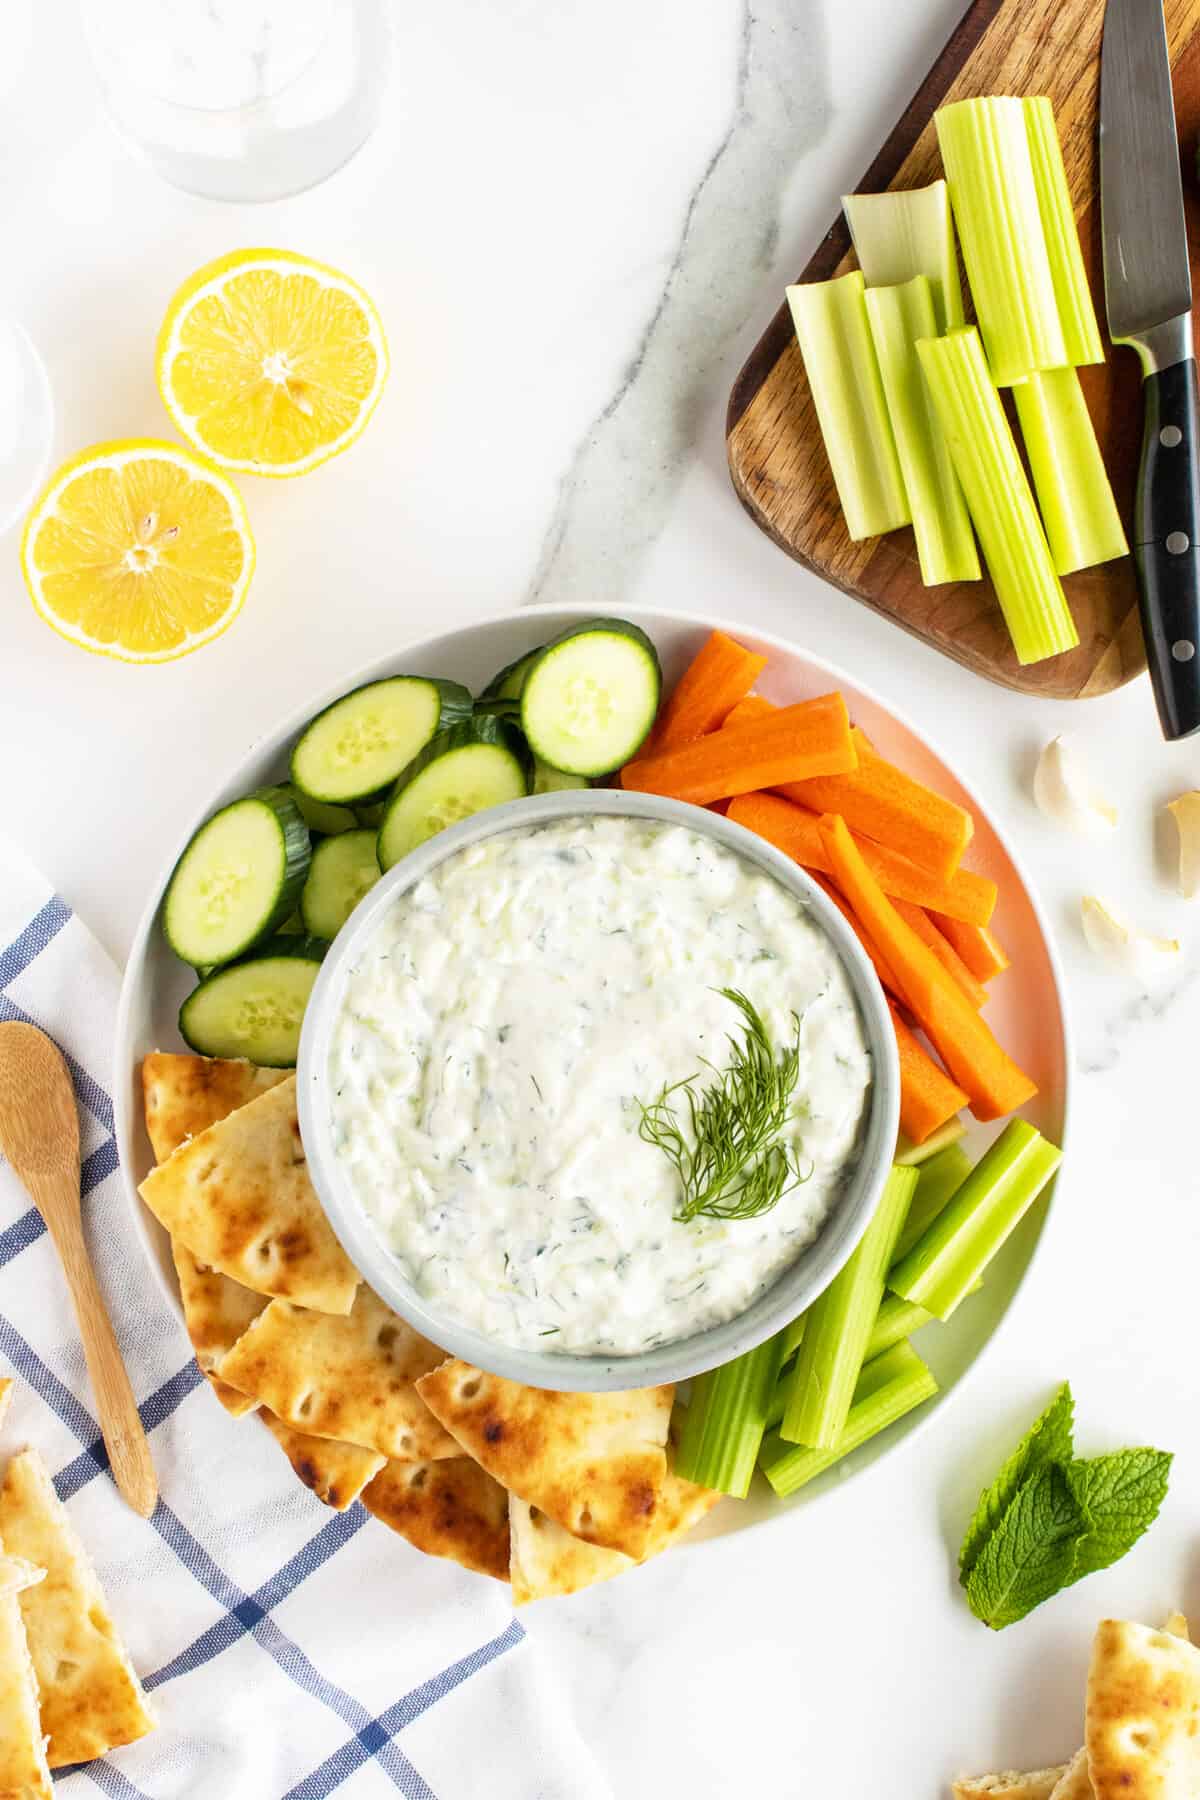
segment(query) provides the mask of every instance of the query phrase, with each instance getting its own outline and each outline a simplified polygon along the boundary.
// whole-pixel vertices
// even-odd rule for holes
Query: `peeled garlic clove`
[[[1046,745],[1039,758],[1033,784],[1035,802],[1044,815],[1067,828],[1085,835],[1099,835],[1116,828],[1117,811],[1093,791],[1077,753],[1062,736],[1057,736]]]
[[[1200,889],[1200,792],[1193,790],[1184,793],[1169,803],[1167,809],[1175,820],[1179,834],[1179,883],[1181,894],[1186,898],[1193,898]]]
[[[1142,973],[1152,966],[1162,967],[1163,959],[1179,954],[1179,940],[1157,938],[1127,925],[1114,915],[1106,905],[1095,896],[1087,895],[1081,900],[1081,917],[1084,934],[1091,950],[1129,973]]]

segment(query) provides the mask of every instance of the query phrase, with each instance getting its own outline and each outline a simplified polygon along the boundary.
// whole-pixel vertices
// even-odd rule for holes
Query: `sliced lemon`
[[[286,251],[259,249],[236,252],[200,269],[174,296],[159,334],[156,370],[163,401],[183,436],[225,468],[279,477],[303,473],[343,450],[360,435],[381,394],[388,368],[387,348],[378,314],[366,293],[345,274]]]
[[[22,568],[36,610],[62,636],[90,651],[133,662],[161,662],[185,655],[223,632],[239,612],[254,567],[254,547],[242,498],[220,471],[179,446],[147,439],[97,444],[60,467],[29,514],[22,541]]]

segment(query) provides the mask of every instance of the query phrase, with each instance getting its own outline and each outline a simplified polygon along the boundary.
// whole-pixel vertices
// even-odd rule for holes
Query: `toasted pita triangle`
[[[18,1599],[39,1690],[41,1724],[49,1739],[48,1762],[51,1768],[94,1759],[110,1749],[137,1740],[155,1727],[139,1682],[110,1615],[100,1584],[38,1453],[28,1449],[11,1459],[0,1492],[0,1541],[8,1552],[46,1570],[46,1580],[21,1592]]]
[[[620,1393],[562,1393],[526,1387],[452,1358],[416,1384],[434,1414],[469,1455],[504,1486],[578,1538],[640,1559],[651,1542],[667,1473],[666,1445],[673,1395],[671,1386]]]
[[[20,1591],[43,1578],[43,1572],[21,1559],[0,1554],[0,1796],[13,1796],[15,1800],[53,1800],[53,1787],[45,1752],[46,1741],[40,1724],[37,1681],[28,1646],[19,1597]]]
[[[42,1581],[47,1571],[21,1558],[0,1552],[0,1595],[15,1594]]]
[[[1088,1679],[1085,1740],[1092,1785],[1098,1800],[1193,1800],[1200,1791],[1200,1650],[1175,1635],[1126,1621],[1106,1620],[1100,1623],[1094,1641]]]
[[[419,1461],[459,1455],[457,1444],[438,1424],[414,1386],[416,1379],[444,1361],[444,1355],[396,1315],[364,1283],[346,1317],[328,1316],[277,1299],[252,1323],[218,1365],[221,1379],[259,1401],[287,1424],[310,1435],[357,1444],[392,1458]]]
[[[290,1077],[187,1142],[144,1180],[139,1191],[155,1216],[202,1264],[259,1293],[286,1298],[317,1310],[340,1314],[349,1312],[360,1279],[327,1221],[311,1185],[300,1136],[296,1107],[295,1077]]]
[[[1190,1641],[1189,1621],[1180,1611],[1175,1610],[1169,1613],[1164,1623],[1164,1630],[1186,1641]]]
[[[344,1511],[358,1498],[367,1484],[383,1467],[386,1459],[382,1454],[351,1444],[308,1435],[293,1429],[264,1408],[259,1415],[283,1450],[297,1476],[321,1501],[335,1511]]]
[[[1050,1800],[1094,1800],[1094,1792],[1089,1775],[1086,1748],[1081,1748],[1072,1759],[1051,1794]]]
[[[208,1377],[222,1405],[236,1418],[255,1408],[259,1402],[214,1377],[222,1357],[232,1348],[242,1334],[269,1304],[267,1299],[212,1269],[204,1268],[178,1239],[172,1239],[172,1249],[187,1330],[200,1367]]]
[[[13,1378],[0,1378],[0,1427],[4,1422],[11,1403],[15,1384]]]
[[[142,1072],[145,1125],[157,1162],[163,1163],[185,1142],[288,1078],[287,1070],[262,1069],[249,1062],[170,1053],[152,1053],[143,1059]]]
[[[503,1580],[508,1576],[510,1556],[508,1497],[503,1488],[469,1457],[420,1463],[388,1462],[362,1494],[363,1505],[378,1519],[424,1553],[455,1561],[465,1568]]]
[[[1067,1764],[1026,1773],[1003,1772],[971,1779],[962,1778],[953,1785],[954,1800],[1051,1800],[1055,1788],[1067,1772]]]

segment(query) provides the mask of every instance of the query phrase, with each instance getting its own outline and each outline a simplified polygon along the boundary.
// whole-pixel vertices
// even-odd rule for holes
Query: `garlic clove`
[[[1117,810],[1094,792],[1077,751],[1061,735],[1051,740],[1041,752],[1034,777],[1033,788],[1035,803],[1045,816],[1066,828],[1084,835],[1096,836],[1113,831],[1117,822]]]
[[[1181,894],[1186,898],[1193,898],[1200,889],[1200,792],[1193,790],[1182,794],[1168,804],[1167,810],[1172,814],[1179,832],[1179,885]]]
[[[1081,919],[1084,935],[1091,950],[1126,972],[1136,974],[1144,973],[1155,967],[1160,968],[1181,950],[1178,939],[1158,938],[1129,926],[1118,917],[1097,896],[1085,895],[1081,902]]]

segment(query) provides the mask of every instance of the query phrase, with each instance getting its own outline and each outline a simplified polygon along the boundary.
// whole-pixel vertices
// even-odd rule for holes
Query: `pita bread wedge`
[[[260,1416],[286,1455],[295,1473],[318,1499],[335,1511],[344,1511],[358,1498],[367,1484],[384,1466],[386,1459],[382,1454],[351,1444],[297,1432],[266,1409],[261,1409]]]
[[[143,1059],[142,1074],[145,1125],[157,1163],[163,1163],[185,1142],[288,1078],[287,1070],[262,1069],[249,1062],[170,1053],[152,1053]]]
[[[45,1753],[45,1741],[39,1717],[37,1681],[29,1652],[18,1594],[43,1579],[44,1572],[25,1561],[0,1553],[0,1800],[52,1800],[53,1788]]]
[[[393,1313],[364,1283],[348,1315],[334,1318],[277,1299],[251,1324],[219,1364],[220,1378],[258,1401],[297,1431],[360,1445],[392,1458],[419,1461],[459,1455],[458,1446],[436,1421],[414,1386],[416,1380],[444,1360],[444,1354]]]
[[[503,1486],[583,1540],[640,1559],[651,1542],[667,1476],[666,1446],[673,1395],[671,1386],[620,1393],[562,1393],[531,1388],[494,1376],[457,1359],[450,1359],[417,1382],[418,1390],[438,1419],[467,1452]]]
[[[10,1406],[15,1385],[13,1378],[0,1378],[0,1426],[2,1426]]]
[[[1050,1800],[1054,1790],[1067,1771],[1067,1764],[1025,1773],[1010,1771],[970,1779],[962,1778],[953,1785],[954,1800]]]
[[[1094,1790],[1091,1783],[1088,1767],[1086,1748],[1081,1748],[1072,1759],[1052,1792],[1050,1800],[1094,1800]]]
[[[1180,1612],[1176,1610],[1169,1613],[1164,1623],[1164,1631],[1190,1642],[1190,1633],[1188,1619]]]
[[[27,1449],[10,1460],[0,1492],[0,1541],[8,1552],[46,1570],[46,1580],[21,1592],[18,1598],[40,1695],[41,1726],[50,1740],[47,1759],[51,1769],[91,1759],[144,1736],[155,1727],[136,1674],[110,1615],[99,1582],[38,1453]]]
[[[221,1404],[236,1418],[257,1407],[258,1401],[214,1377],[222,1357],[234,1346],[240,1336],[268,1305],[267,1299],[212,1269],[203,1267],[178,1239],[172,1239],[172,1250],[187,1330],[201,1370],[207,1375]]]
[[[456,1561],[465,1568],[503,1580],[508,1578],[510,1558],[508,1497],[503,1488],[469,1457],[418,1463],[389,1462],[362,1493],[363,1505],[378,1519],[424,1553]]]
[[[349,1312],[360,1279],[328,1223],[313,1190],[300,1137],[293,1075],[188,1141],[144,1180],[138,1191],[172,1238],[178,1238],[200,1263],[257,1292],[289,1299],[317,1310],[338,1314]]]
[[[1092,1785],[1097,1800],[1192,1800],[1200,1791],[1200,1650],[1172,1634],[1125,1621],[1103,1620],[1096,1631],[1088,1677],[1085,1739]]]

